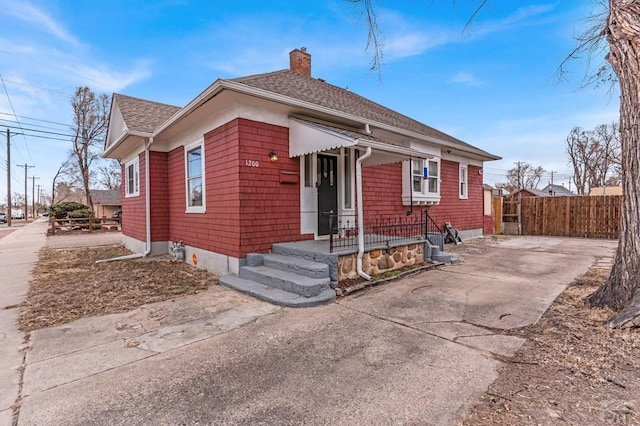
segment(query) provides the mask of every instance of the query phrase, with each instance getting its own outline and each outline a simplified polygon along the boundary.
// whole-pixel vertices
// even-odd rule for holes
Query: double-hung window
[[[408,205],[412,202],[416,205],[431,205],[439,203],[440,199],[440,160],[437,158],[425,160],[421,159],[413,159],[404,166],[405,173],[403,176],[403,204]],[[408,179],[410,182],[410,188],[404,184]],[[410,190],[413,194],[408,194]],[[410,174],[408,173],[410,168]]]
[[[125,164],[125,197],[130,197],[139,196],[139,160],[137,156],[136,158],[126,163]]]
[[[468,167],[465,165],[459,165],[459,199],[468,199]]]
[[[204,171],[204,147],[203,140],[201,139],[185,147],[185,163],[186,197],[186,213],[204,213],[206,205],[205,180]]]

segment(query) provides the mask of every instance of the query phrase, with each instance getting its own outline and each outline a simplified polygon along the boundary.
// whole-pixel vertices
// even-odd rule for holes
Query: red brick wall
[[[125,168],[123,164],[122,171],[123,183],[121,188],[122,206],[123,211],[122,220],[122,230],[123,234],[142,241],[146,241],[145,206],[145,180],[146,178],[144,173],[145,169],[145,162],[144,153],[139,154],[139,196],[126,198],[125,193],[125,188],[126,184],[125,179]]]
[[[483,228],[483,200],[482,177],[479,172],[480,167],[474,166],[468,166],[469,193],[466,200],[459,199],[458,187],[459,183],[459,163],[445,160],[441,160],[441,173],[440,204],[436,206],[428,206],[428,212],[440,227],[446,220],[456,228],[462,230]],[[365,218],[376,214],[393,215],[404,215],[411,207],[402,205],[402,166],[400,162],[386,165],[363,168],[363,195]],[[415,215],[426,207],[424,206],[414,206]]]

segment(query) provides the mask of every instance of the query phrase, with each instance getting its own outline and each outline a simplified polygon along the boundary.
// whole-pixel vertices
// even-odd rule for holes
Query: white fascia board
[[[135,136],[143,138],[147,138],[151,137],[151,133],[136,131],[124,130],[116,140],[100,155],[104,158],[114,158],[109,156],[130,136]]]

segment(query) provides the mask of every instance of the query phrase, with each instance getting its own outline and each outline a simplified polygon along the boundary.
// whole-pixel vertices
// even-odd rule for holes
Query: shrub
[[[58,219],[62,218],[71,217],[78,217],[82,218],[86,217],[90,217],[90,213],[89,207],[83,204],[75,202],[63,202],[50,206],[49,211],[49,215]],[[84,212],[79,216],[72,216],[71,213],[75,211],[83,211],[89,212],[86,216]]]
[[[68,212],[67,217],[70,218],[74,219],[81,218],[90,218],[92,214],[91,215],[91,211],[87,208],[82,208],[84,209],[79,209],[71,211]]]

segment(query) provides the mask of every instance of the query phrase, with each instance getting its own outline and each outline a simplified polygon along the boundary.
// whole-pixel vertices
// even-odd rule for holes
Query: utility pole
[[[38,177],[31,176],[32,182],[32,212],[31,217],[34,218],[36,217],[35,212],[35,206],[36,202],[35,195],[35,180],[40,178]]]
[[[12,226],[12,198],[11,189],[11,171],[10,143],[10,137],[14,135],[18,135],[22,133],[11,133],[7,127],[6,131],[7,159],[7,226],[10,227]]]
[[[16,166],[24,168],[25,174],[24,180],[25,184],[24,194],[25,198],[24,203],[24,211],[23,213],[25,217],[25,222],[28,215],[28,201],[27,196],[28,178],[27,174],[29,168],[33,168],[36,166],[27,165],[26,163],[23,165],[18,165]]]
[[[37,184],[37,195],[38,193],[37,201],[38,209],[42,208],[41,207],[41,185],[39,184]]]
[[[555,195],[554,186],[554,171],[552,171],[550,172],[551,176],[551,180],[550,183],[551,187],[549,192],[551,196],[552,195]]]

